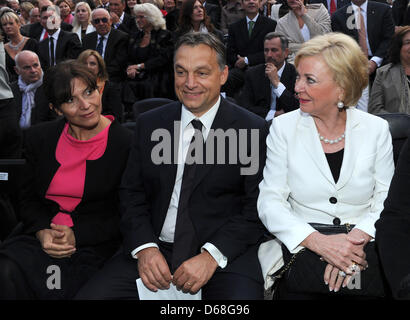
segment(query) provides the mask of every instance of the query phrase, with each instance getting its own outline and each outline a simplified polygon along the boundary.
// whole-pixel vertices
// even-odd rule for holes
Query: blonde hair
[[[133,9],[135,17],[138,14],[143,14],[148,22],[152,25],[155,30],[161,29],[165,30],[166,28],[166,23],[162,13],[158,7],[153,4],[149,3],[145,3],[141,4],[136,4]]]
[[[332,71],[334,80],[344,91],[343,102],[345,106],[355,106],[360,98],[363,90],[368,84],[368,59],[363,53],[356,41],[351,37],[341,33],[331,33],[317,36],[308,41],[303,44],[297,53],[295,59],[296,68],[302,58],[307,57],[320,55],[324,60],[330,70]]]
[[[1,14],[0,23],[11,21],[15,20],[14,21],[18,24],[21,24],[20,20],[17,14],[13,12],[9,11],[7,11]]]
[[[89,14],[88,23],[89,24],[91,24],[91,9],[88,3],[86,2],[78,2],[75,7],[74,13],[76,13],[77,10],[79,6],[81,6],[85,7]],[[74,14],[74,17],[72,25],[73,25],[73,32],[75,32],[80,28],[81,28],[80,22],[79,22],[76,14]]]

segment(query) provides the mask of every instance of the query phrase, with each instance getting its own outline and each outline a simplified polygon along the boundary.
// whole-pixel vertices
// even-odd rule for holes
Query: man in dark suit
[[[50,6],[41,8],[41,18],[46,26],[46,30],[48,34],[48,38],[39,42],[38,53],[42,67],[46,71],[49,67],[67,59],[76,59],[82,50],[82,46],[77,34],[65,31],[60,28],[61,21],[57,11],[58,7],[54,6]]]
[[[264,42],[264,38],[266,34],[275,30],[276,26],[276,22],[269,18],[262,16],[259,12],[261,5],[261,0],[242,0],[242,6],[245,12],[246,17],[233,24],[228,27],[227,58],[228,65],[230,69],[227,83],[224,88],[228,96],[234,97],[243,85],[244,79],[244,72],[248,66],[253,66],[264,62],[263,46]]]
[[[137,30],[135,19],[126,13],[124,11],[126,5],[125,0],[110,0],[109,5],[109,9],[112,20],[112,28],[120,30],[126,32],[128,35],[132,32]]]
[[[272,32],[265,35],[264,48],[265,64],[261,64],[250,68],[246,71],[245,78],[245,82],[241,96],[240,102],[244,107],[269,121],[275,116],[297,109],[299,107],[299,103],[295,96],[294,88],[297,74],[295,67],[291,64],[285,62],[288,55],[288,40],[284,37],[276,33]]]
[[[345,6],[346,5],[350,4],[350,0],[312,0],[308,2],[311,3],[321,3],[327,8],[330,15],[331,15],[337,10]]]
[[[96,29],[96,31],[85,35],[83,42],[83,50],[90,49],[98,51],[104,59],[109,77],[110,81],[119,82],[125,79],[126,75],[125,73],[127,60],[127,55],[128,35],[120,30],[110,28],[112,25],[112,20],[108,11],[99,7],[92,12],[92,23]]]
[[[258,184],[261,180],[266,150],[265,143],[268,127],[266,121],[244,109],[220,97],[220,88],[228,76],[224,46],[214,35],[201,33],[187,33],[179,38],[174,58],[175,90],[180,102],[175,102],[143,114],[138,118],[134,144],[124,176],[120,195],[124,210],[122,218],[123,252],[106,265],[99,275],[81,290],[77,299],[97,298],[137,297],[136,278],[141,278],[145,287],[152,291],[162,290],[174,285],[185,292],[195,293],[202,289],[202,299],[263,299],[263,283],[257,252],[263,233],[256,209]],[[233,159],[243,151],[251,153],[250,165]],[[219,138],[226,134],[228,129],[230,133],[229,143],[222,142]],[[164,144],[158,143],[158,133],[168,141]],[[244,140],[232,139],[241,131]],[[251,132],[255,133],[254,139],[243,141],[250,138]],[[221,159],[229,154],[230,159]],[[249,172],[243,171],[252,168]]]
[[[43,73],[39,59],[36,53],[26,50],[24,50],[17,54],[15,59],[16,63],[15,69],[19,77],[17,81],[13,82],[10,86],[13,92],[18,117],[21,128],[27,128],[32,125],[42,122],[56,119],[55,112],[49,108],[49,102],[45,95],[42,83]]]
[[[373,77],[377,68],[382,65],[383,61],[386,57],[390,46],[391,39],[394,33],[394,23],[390,6],[379,2],[363,0],[352,0],[351,4],[345,6],[334,13],[331,18],[332,30],[336,32],[341,32],[354,38],[361,46],[363,51],[366,52],[369,59],[369,76]],[[357,18],[359,13],[359,6],[362,13],[365,29],[364,35],[365,41],[360,42],[359,35],[360,25]]]

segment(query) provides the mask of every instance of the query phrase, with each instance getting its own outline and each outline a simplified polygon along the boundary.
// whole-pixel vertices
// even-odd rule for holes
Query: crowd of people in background
[[[23,226],[19,235],[9,238],[10,229],[0,237],[0,286],[8,294],[0,298],[87,299],[137,298],[134,273],[136,267],[146,287],[152,291],[168,288],[172,283],[184,292],[196,293],[203,288],[203,299],[263,299],[263,288],[272,289],[271,277],[283,269],[287,254],[296,256],[305,250],[317,255],[323,263],[322,277],[329,293],[293,291],[291,278],[275,282],[275,299],[326,299],[346,286],[356,271],[366,272],[368,261],[374,252],[374,239],[386,253],[381,255],[389,286],[384,295],[396,298],[410,298],[410,262],[401,268],[391,264],[390,248],[397,246],[387,225],[408,226],[407,217],[391,218],[390,212],[402,215],[406,202],[388,189],[395,170],[387,122],[373,115],[384,113],[410,113],[410,0],[55,0],[0,0],[0,158],[26,158],[20,197],[0,198],[0,206],[7,201]],[[201,181],[197,190],[184,186],[186,165],[171,168],[149,164],[149,134],[179,119],[188,127],[208,135],[212,122],[223,128],[260,130],[258,171],[252,176],[241,179],[238,166],[218,167]],[[120,124],[135,121],[134,103],[151,98],[165,98],[175,102],[167,107],[140,117],[132,146],[130,131]],[[58,260],[69,285],[57,295],[43,287],[47,276],[27,277],[34,270],[41,270]],[[180,223],[176,215],[189,221],[189,228],[197,233],[186,241],[193,247],[177,265],[174,261]],[[407,143],[393,182],[394,190],[409,184],[406,165],[410,152]],[[324,235],[320,226],[311,223],[352,226],[345,235]],[[125,256],[116,254],[121,242],[120,231],[125,240]],[[197,107],[194,100],[204,93],[207,100]],[[190,221],[187,212],[194,207],[199,215]],[[113,273],[124,269],[121,280]],[[194,203],[183,202],[187,193]],[[181,145],[188,142],[181,132]],[[346,255],[335,254],[342,247]],[[234,287],[235,294],[222,287]],[[400,241],[410,241],[408,237],[401,236]],[[366,298],[381,298],[370,294]]]

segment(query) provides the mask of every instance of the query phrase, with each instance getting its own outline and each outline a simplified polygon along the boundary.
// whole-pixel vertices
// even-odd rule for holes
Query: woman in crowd
[[[68,24],[72,24],[73,22],[74,17],[71,13],[72,10],[71,9],[70,4],[71,3],[66,0],[58,0],[57,3],[57,5],[60,9],[60,14],[62,21]]]
[[[19,17],[13,12],[9,12],[5,11],[0,17],[0,22],[3,30],[5,34],[9,40],[4,46],[6,53],[6,66],[9,77],[9,83],[17,80],[18,76],[14,69],[15,65],[15,56],[20,52],[24,50],[29,50],[37,53],[38,49],[38,42],[34,39],[23,36],[20,32],[20,28],[21,26]]]
[[[116,83],[108,81],[108,75],[104,61],[100,54],[97,51],[88,49],[82,52],[79,56],[77,60],[81,63],[87,66],[87,67],[97,78],[97,84],[98,90],[102,98],[102,114],[107,115],[112,115],[121,122],[123,121],[123,112],[121,102],[121,87]]]
[[[277,271],[271,268],[279,265],[282,258],[281,244],[285,245],[283,252],[288,254],[284,264],[290,268],[278,283],[275,297],[279,299],[307,299],[326,298],[325,294],[301,292],[289,288],[297,267],[288,262],[293,253],[300,268],[306,266],[304,258],[308,253],[314,253],[314,261],[322,269],[318,271],[309,265],[310,271],[306,273],[298,285],[308,284],[307,290],[316,286],[328,295],[333,295],[351,282],[353,275],[360,271],[369,274],[367,256],[364,253],[368,246],[373,247],[372,257],[376,255],[373,244],[368,244],[375,236],[374,224],[382,210],[394,169],[391,137],[388,124],[385,120],[358,110],[354,107],[368,83],[367,60],[355,40],[346,35],[338,33],[329,33],[312,39],[304,44],[297,53],[295,64],[298,73],[295,88],[300,104],[300,109],[288,113],[274,119],[267,140],[267,157],[263,180],[260,185],[260,194],[258,200],[259,217],[266,227],[279,241],[269,241],[264,246],[271,246],[271,255],[259,255],[265,274]],[[340,228],[347,232],[339,234],[325,234],[325,229]],[[382,275],[376,269],[376,274],[380,280]],[[371,261],[369,268],[376,268]]]
[[[182,7],[180,11],[179,21],[179,25],[176,32],[178,37],[188,32],[192,31],[208,33],[208,32],[212,33],[218,37],[222,42],[224,41],[223,32],[215,28],[211,22],[210,18],[207,16],[205,8],[199,0],[187,0],[183,2]]]
[[[124,91],[125,97],[125,101],[134,102],[141,99],[155,97],[173,97],[172,74],[172,65],[173,37],[170,31],[166,30],[165,21],[159,9],[154,5],[150,3],[136,4],[134,8],[138,32],[131,35],[128,48],[128,66],[126,70],[127,76],[127,84]]]
[[[22,182],[20,213],[23,226],[22,234],[11,237],[0,245],[0,298],[5,299],[33,298],[46,299],[71,299],[86,280],[99,269],[106,260],[117,250],[120,243],[119,224],[119,205],[117,192],[126,163],[130,147],[131,132],[119,124],[112,116],[101,116],[101,97],[98,91],[96,78],[87,68],[75,61],[65,61],[48,70],[44,78],[45,90],[52,107],[65,118],[58,121],[49,122],[30,128],[24,144],[24,151],[27,162]],[[50,280],[49,277],[56,272],[60,275],[59,279]],[[50,290],[56,287],[60,290]]]
[[[137,0],[127,0],[126,2],[126,6],[124,10],[124,12],[125,12],[130,15],[134,16],[134,12],[133,9],[136,4],[137,4]]]
[[[371,90],[368,108],[369,112],[374,114],[387,112],[392,113],[397,112],[410,114],[410,26],[398,27],[392,40],[389,57],[390,57],[390,63],[377,69],[376,77]]]
[[[30,2],[26,1],[20,4],[20,21],[22,25],[29,24],[30,22],[30,12],[34,7],[34,5]]]
[[[80,40],[82,41],[82,40],[86,34],[90,33],[95,31],[95,29],[91,22],[91,9],[87,2],[78,2],[75,7],[75,14],[73,22],[73,27],[72,32],[77,34]]]
[[[321,35],[331,31],[331,25],[329,13],[323,4],[307,4],[307,0],[287,0],[287,3],[290,8],[290,11],[278,21],[275,31],[285,36],[289,41],[289,51],[288,62],[293,63],[296,54],[302,43],[318,35]]]

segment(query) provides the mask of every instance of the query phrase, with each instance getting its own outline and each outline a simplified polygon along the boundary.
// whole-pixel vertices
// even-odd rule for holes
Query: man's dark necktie
[[[54,46],[54,39],[53,37],[49,37],[50,49],[50,66],[54,66],[55,65]]]
[[[103,44],[104,38],[105,37],[101,36],[96,48],[96,50],[102,57],[103,55]]]
[[[195,162],[191,164],[185,163],[184,168],[177,213],[172,259],[172,273],[186,260],[195,255],[198,247],[198,243],[194,228],[190,217],[188,205],[194,182],[197,164]],[[189,149],[188,148],[187,159],[191,154],[194,158],[195,147],[199,147],[198,141],[203,144],[202,129],[202,125],[201,121],[195,119],[191,121],[192,126],[196,129],[191,141]],[[198,138],[199,140],[195,142]]]

